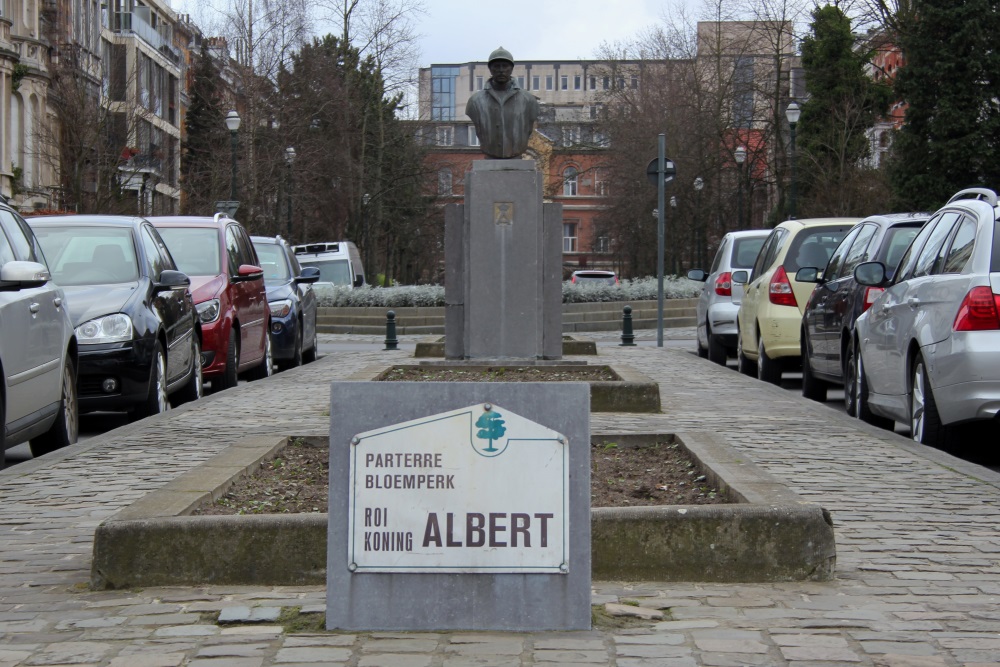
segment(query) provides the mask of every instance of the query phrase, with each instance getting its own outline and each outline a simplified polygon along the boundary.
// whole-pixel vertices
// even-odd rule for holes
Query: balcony
[[[152,26],[140,12],[117,12],[112,15],[112,22],[111,29],[118,33],[130,33],[137,36],[163,55],[173,63],[178,66],[182,58],[179,50],[171,44],[169,39]]]

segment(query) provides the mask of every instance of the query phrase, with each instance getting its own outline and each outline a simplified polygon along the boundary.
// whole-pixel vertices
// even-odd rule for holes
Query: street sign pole
[[[665,173],[666,169],[665,144],[665,134],[660,133],[658,139],[658,151],[657,188],[658,192],[657,241],[657,347],[663,347],[664,301],[664,288],[665,220]]]

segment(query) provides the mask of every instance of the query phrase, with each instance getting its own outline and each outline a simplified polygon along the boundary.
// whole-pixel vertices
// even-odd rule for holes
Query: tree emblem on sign
[[[482,450],[490,453],[498,450],[493,446],[493,442],[500,439],[506,433],[505,423],[500,414],[489,409],[477,420],[475,426],[480,429],[477,434],[477,438],[488,440],[488,447]]]

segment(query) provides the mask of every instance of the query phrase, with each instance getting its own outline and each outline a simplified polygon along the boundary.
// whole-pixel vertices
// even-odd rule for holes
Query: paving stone
[[[635,606],[622,604],[606,603],[605,609],[609,615],[621,617],[632,617],[650,620],[662,620],[665,616],[661,611],[654,609],[650,609],[639,606]]]
[[[362,656],[358,663],[358,667],[428,667],[432,664],[433,656],[429,655],[399,654],[375,654]]]
[[[384,639],[373,639],[365,643],[363,647],[364,653],[409,653],[432,652],[438,647],[438,640],[434,639],[402,639],[386,638]]]
[[[57,665],[99,663],[112,651],[112,646],[106,643],[92,642],[64,642],[66,643],[50,644],[39,651],[34,652],[23,664],[28,665]]]
[[[200,659],[196,658],[188,663],[186,667],[261,667],[263,664],[263,658],[220,658]]]
[[[542,650],[533,652],[533,659],[536,664],[546,664],[553,663],[567,665],[598,664],[602,664],[606,665],[608,662],[608,654],[607,650],[591,651]]]
[[[253,644],[239,643],[237,644],[218,644],[204,647],[198,650],[197,657],[205,658],[212,657],[253,657],[258,656],[267,651],[271,647],[265,643]]]
[[[822,661],[838,663],[852,663],[861,662],[862,658],[849,648],[837,648],[826,646],[783,646],[778,648],[784,658],[790,661]]]
[[[157,654],[143,653],[116,657],[111,660],[108,667],[179,667],[184,664],[185,656],[183,653],[161,653]]]
[[[283,648],[279,650],[275,658],[275,663],[304,662],[324,663],[335,662],[343,662],[351,659],[351,650],[335,647],[314,647]]]
[[[220,634],[220,629],[214,625],[183,625],[179,626],[172,626],[162,627],[154,631],[153,636],[159,638],[182,637],[195,637],[214,636]]]
[[[945,658],[938,656],[924,656],[902,655],[886,654],[873,657],[874,667],[946,667],[948,663]]]

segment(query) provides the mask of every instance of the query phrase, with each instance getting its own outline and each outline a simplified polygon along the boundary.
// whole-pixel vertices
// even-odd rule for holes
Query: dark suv
[[[204,380],[211,380],[213,389],[223,389],[236,386],[240,372],[251,380],[271,376],[272,364],[269,330],[270,318],[262,270],[257,255],[246,231],[240,223],[219,213],[212,217],[153,217],[148,219],[158,230],[180,270],[190,277],[192,292],[202,328],[202,364]]]

